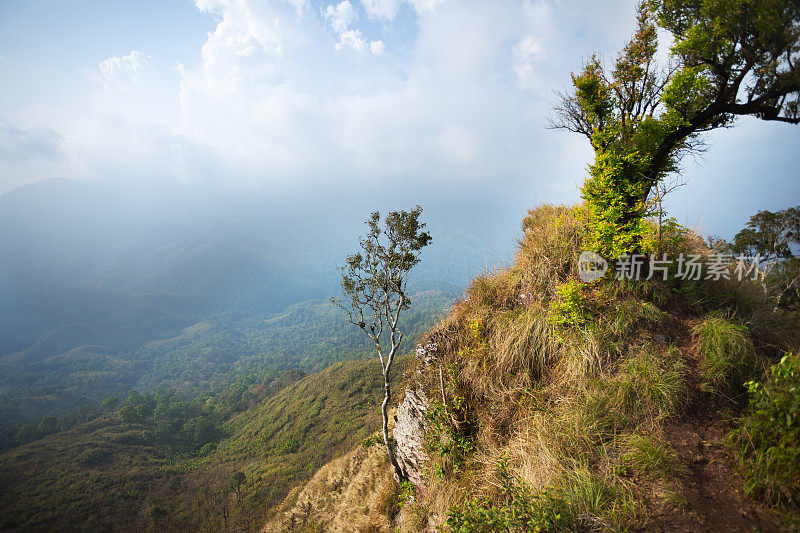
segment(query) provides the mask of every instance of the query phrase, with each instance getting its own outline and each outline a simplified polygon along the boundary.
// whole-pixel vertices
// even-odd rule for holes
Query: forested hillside
[[[270,368],[320,370],[339,360],[363,357],[370,349],[357,332],[343,328],[328,299],[339,292],[334,265],[343,258],[358,229],[358,216],[333,225],[320,223],[332,208],[312,203],[299,210],[257,199],[212,198],[177,187],[164,197],[151,195],[145,190],[115,187],[110,184],[49,180],[0,196],[0,372],[0,424],[38,423],[44,415],[66,416],[71,410],[97,406],[108,395],[124,395],[131,387],[142,391],[169,388],[195,393],[232,381],[239,373]],[[406,322],[412,333],[430,325],[452,299],[470,271],[480,271],[483,254],[474,244],[481,239],[468,227],[439,225],[442,244],[414,279],[415,305]]]
[[[13,531],[92,530],[184,531],[255,530],[268,518],[271,508],[282,500],[294,486],[310,477],[322,464],[358,445],[378,428],[382,381],[377,360],[338,363],[322,372],[304,377],[296,372],[247,376],[215,393],[188,400],[171,394],[129,395],[105,415],[0,455],[0,529]],[[402,373],[400,364],[395,379]]]

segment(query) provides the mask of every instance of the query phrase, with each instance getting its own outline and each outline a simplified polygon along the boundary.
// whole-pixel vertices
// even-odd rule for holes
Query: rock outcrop
[[[424,490],[424,466],[428,459],[425,449],[425,427],[427,411],[429,407],[429,401],[424,392],[419,388],[406,389],[404,398],[397,407],[393,436],[397,444],[397,457],[401,467],[405,472],[409,480],[420,490]],[[416,347],[415,354],[424,366],[431,365],[436,359],[437,343],[430,342]]]
[[[397,444],[396,453],[401,467],[405,472],[408,478],[418,489],[422,489],[424,480],[423,467],[428,458],[425,448],[425,417],[428,406],[428,399],[421,390],[406,390],[404,398],[397,408],[395,425],[393,435]]]

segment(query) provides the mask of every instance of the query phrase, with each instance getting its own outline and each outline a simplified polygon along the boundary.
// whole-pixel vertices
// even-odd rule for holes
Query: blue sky
[[[172,181],[211,184],[215,187],[313,191],[346,185],[380,194],[402,187],[407,190],[456,189],[472,196],[476,209],[487,193],[500,198],[516,212],[541,202],[574,203],[592,152],[583,138],[544,128],[554,91],[569,85],[569,76],[593,50],[611,59],[631,34],[635,2],[556,1],[356,0],[333,2],[294,0],[237,0],[81,1],[0,0],[0,193],[47,177],[135,181],[155,185]],[[780,209],[799,203],[800,128],[743,119],[737,128],[710,135],[711,147],[702,164],[686,163],[687,185],[672,195],[669,204],[672,215],[701,231],[731,236],[757,209]]]

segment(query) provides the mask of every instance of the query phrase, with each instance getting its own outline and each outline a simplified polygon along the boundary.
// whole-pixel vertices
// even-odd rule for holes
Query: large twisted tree
[[[800,89],[800,3],[796,0],[652,0],[639,4],[636,32],[607,73],[597,56],[592,56],[580,74],[572,74],[574,92],[561,95],[550,125],[587,136],[596,153],[582,192],[590,217],[591,243],[595,250],[611,258],[639,250],[649,198],[661,180],[670,173],[679,172],[682,156],[703,149],[702,132],[733,125],[737,116],[750,115],[764,120],[800,124],[798,101]],[[667,30],[673,37],[668,63],[660,66],[656,60],[658,45],[657,26]]]

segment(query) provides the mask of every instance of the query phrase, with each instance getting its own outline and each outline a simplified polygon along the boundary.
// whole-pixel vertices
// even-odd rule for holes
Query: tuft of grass
[[[703,321],[694,328],[694,334],[697,347],[702,357],[700,364],[701,373],[708,384],[719,392],[731,392],[741,387],[745,380],[752,375],[756,362],[754,346],[749,336],[747,327],[716,313],[705,316]]]
[[[466,500],[451,507],[448,512],[446,524],[450,532],[461,533],[480,531],[495,531],[522,532],[539,531],[557,532],[606,530],[621,527],[630,519],[629,512],[632,508],[628,493],[622,488],[594,475],[585,466],[575,465],[565,471],[558,484],[542,490],[536,490],[530,485],[514,477],[509,473],[505,464],[501,462],[499,466],[500,496],[498,500],[492,500],[484,496]]]
[[[467,290],[467,295],[470,303],[478,307],[485,307],[493,309],[500,309],[513,307],[515,298],[514,291],[511,278],[506,276],[484,274],[475,278],[469,286]]]
[[[669,480],[687,475],[688,471],[686,466],[681,460],[676,451],[667,443],[642,434],[629,434],[621,439],[620,454],[620,463],[638,473]]]
[[[599,419],[607,419],[614,428],[634,428],[643,423],[651,424],[678,414],[686,399],[686,368],[677,348],[671,347],[663,354],[646,345],[620,362],[618,373],[611,380],[598,381],[586,407]]]
[[[577,272],[577,260],[580,253],[586,231],[584,224],[579,218],[574,216],[574,209],[566,206],[543,205],[529,212],[522,223],[523,237],[520,242],[513,269],[518,271],[521,285],[535,293],[555,296],[555,288]]]
[[[647,328],[652,328],[658,325],[663,319],[664,313],[654,305],[648,302],[643,302],[636,300],[623,299],[619,300],[612,300],[610,322],[612,332],[619,335],[627,333],[632,330],[634,325],[640,324]]]
[[[531,308],[512,315],[495,331],[492,341],[495,364],[492,369],[498,380],[507,381],[511,377],[521,374],[526,374],[529,379],[526,385],[531,386],[549,370],[554,360],[554,353],[548,341],[551,335],[552,328],[541,309],[537,308]]]

